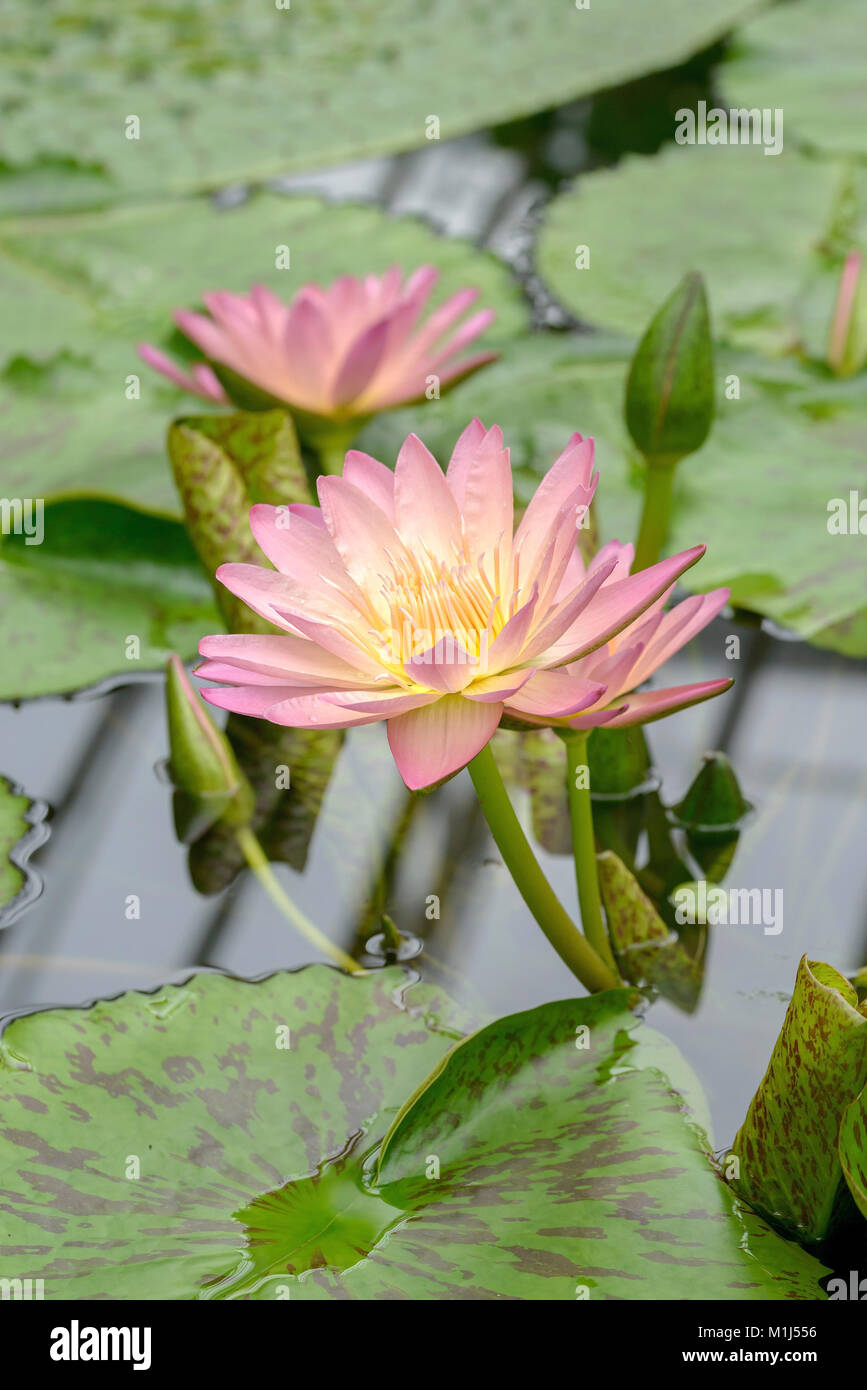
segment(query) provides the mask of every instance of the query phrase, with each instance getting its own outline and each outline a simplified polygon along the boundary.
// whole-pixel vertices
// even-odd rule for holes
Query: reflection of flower
[[[666,613],[665,606],[671,590],[660,595],[640,616],[586,656],[559,668],[540,673],[506,703],[506,713],[528,723],[561,725],[578,729],[595,727],[604,709],[606,727],[620,727],[649,722],[717,695],[732,685],[729,678],[641,692],[637,689],[667,660],[717,616],[730,595],[726,588],[686,599]],[[633,546],[613,541],[602,547],[586,571],[589,577],[602,568],[607,574],[594,604],[603,604],[610,589],[615,589],[629,574],[633,559]],[[575,693],[585,688],[588,681],[600,683],[605,695],[572,718],[566,713]],[[577,584],[585,570],[577,548],[570,559],[571,581]]]
[[[209,315],[180,311],[173,316],[178,327],[218,368],[223,367],[267,397],[310,415],[335,420],[352,420],[423,397],[432,377],[441,391],[495,358],[490,352],[462,358],[460,353],[486,329],[494,318],[493,310],[481,310],[454,328],[479,293],[468,287],[453,295],[422,322],[418,322],[439,274],[433,266],[421,266],[405,282],[400,267],[393,267],[382,276],[342,277],[326,290],[313,283],[303,286],[287,306],[265,286],[257,285],[245,296],[220,291],[203,296]],[[156,349],[144,343],[138,348],[142,358],[183,388],[211,401],[228,399],[212,369],[200,363],[188,375]]]
[[[202,639],[200,675],[230,686],[201,692],[215,705],[290,726],[332,728],[387,720],[390,748],[407,786],[425,787],[465,766],[491,738],[507,705],[522,714],[564,717],[593,707],[590,723],[608,723],[614,713],[600,707],[606,683],[555,669],[602,646],[665,596],[675,579],[704,553],[701,545],[629,577],[616,553],[605,555],[585,574],[576,551],[576,529],[594,493],[593,442],[575,435],[542,481],[514,535],[511,468],[500,430],[474,420],[460,436],[445,474],[414,434],[401,447],[395,470],[356,450],[347,453],[342,477],[321,477],[318,484],[320,506],[253,507],[250,520],[255,538],[276,569],[244,564],[223,564],[217,575],[227,588],[284,631],[273,635],[216,635]]]

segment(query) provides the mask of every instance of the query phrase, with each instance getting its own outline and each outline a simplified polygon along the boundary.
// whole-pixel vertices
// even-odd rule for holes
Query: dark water
[[[867,675],[865,665],[737,627],[724,618],[665,669],[672,683],[726,672],[741,678],[740,691],[651,726],[648,737],[667,803],[683,795],[704,751],[725,745],[755,811],[744,830],[726,886],[783,890],[783,931],[770,936],[759,926],[717,926],[711,934],[703,991],[692,1015],[660,999],[650,1010],[650,1021],[678,1044],[705,1084],[719,1148],[731,1139],[767,1062],[802,953],[851,971],[867,962],[867,747],[863,729]],[[311,955],[248,872],[220,896],[200,897],[189,880],[185,850],[173,837],[169,789],[155,769],[167,753],[161,676],[104,695],[0,707],[0,770],[53,805],[52,836],[33,858],[46,887],[38,901],[0,935],[0,1015],[27,1007],[78,1002],[131,987],[150,988],[190,966],[208,963],[246,976],[304,963]],[[581,992],[522,906],[477,810],[468,773],[412,805],[391,761],[382,726],[369,726],[348,735],[328,786],[303,874],[278,864],[276,872],[298,905],[335,941],[357,955],[372,927],[364,906],[381,901],[403,931],[425,938],[426,950],[416,965],[487,1018]],[[569,910],[577,912],[571,859],[539,851],[544,867]],[[727,663],[720,654],[731,631],[742,631],[742,661]],[[427,920],[425,903],[433,893],[440,897],[440,920]],[[141,901],[140,920],[127,920],[126,901],[134,893]],[[526,818],[527,796],[517,792],[517,806]]]

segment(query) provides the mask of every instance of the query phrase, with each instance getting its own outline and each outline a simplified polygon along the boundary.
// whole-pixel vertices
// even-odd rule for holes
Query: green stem
[[[329,940],[290,899],[280,884],[258,839],[246,825],[236,831],[236,838],[247,862],[272,900],[291,924],[300,932],[315,949],[326,955],[336,964],[351,973],[363,973],[363,968],[347,954]]]
[[[656,461],[647,460],[645,471],[644,501],[636,547],[635,561],[632,568],[635,573],[656,563],[662,554],[668,535],[676,460]]]
[[[585,935],[596,951],[612,969],[616,967],[603,916],[596,861],[596,850],[589,782],[589,775],[578,777],[578,769],[588,769],[587,754],[588,732],[583,730],[564,730],[560,732],[566,747],[567,765],[567,782],[571,824],[573,852],[582,925]]]
[[[542,872],[517,818],[496,764],[489,744],[469,763],[469,770],[480,803],[494,839],[520,893],[533,916],[551,944],[575,976],[592,992],[619,987],[620,980],[581,934],[565,910]]]

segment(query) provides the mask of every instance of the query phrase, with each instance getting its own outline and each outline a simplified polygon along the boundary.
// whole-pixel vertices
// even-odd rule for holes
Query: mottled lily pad
[[[0,925],[8,925],[41,890],[41,880],[29,863],[30,856],[48,837],[48,826],[45,820],[48,808],[43,802],[33,800],[8,778],[0,776]]]
[[[206,973],[152,995],[128,993],[113,1001],[18,1018],[0,1042],[0,1277],[43,1278],[46,1298],[161,1298],[429,1300],[624,1298],[819,1298],[822,1266],[746,1213],[715,1172],[681,1091],[696,1084],[676,1050],[629,1014],[625,992],[551,1005],[493,1023],[451,1052],[450,1009],[444,998],[392,968],[352,980],[324,966],[252,983]],[[377,1175],[376,1151],[389,1131]]]
[[[773,1055],[730,1152],[739,1160],[740,1172],[733,1188],[758,1210],[803,1241],[817,1243],[831,1233],[845,1213],[846,1186],[841,1165],[841,1155],[857,1189],[864,1151],[858,1151],[860,1094],[867,1080],[867,1019],[859,1009],[857,994],[850,982],[827,964],[801,959],[793,996]],[[838,1154],[838,1137],[845,1112],[844,1137]]]
[[[0,98],[4,112],[3,153],[14,182],[9,197],[20,205],[28,196],[23,172],[32,167],[32,203],[42,206],[54,191],[55,205],[210,188],[372,154],[423,146],[438,122],[435,138],[445,139],[540,110],[681,61],[714,41],[754,8],[750,0],[719,0],[711,10],[690,0],[659,0],[653,25],[635,25],[631,0],[610,0],[594,8],[513,6],[490,0],[468,6],[461,0],[369,0],[338,8],[327,0],[257,4],[249,0],[213,0],[205,9],[189,0],[155,6],[140,0],[119,8],[107,0],[62,0],[35,8],[18,0],[7,7]],[[38,59],[41,100],[34,101],[33,71]],[[47,187],[46,165],[56,180]]]

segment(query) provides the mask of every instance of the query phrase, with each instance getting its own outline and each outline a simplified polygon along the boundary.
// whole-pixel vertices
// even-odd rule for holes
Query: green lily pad
[[[399,1117],[383,1145],[378,1172],[381,1193],[391,1204],[415,1208],[407,1269],[410,1297],[458,1299],[481,1287],[484,1296],[529,1299],[819,1298],[820,1266],[798,1249],[780,1240],[730,1197],[711,1165],[693,1114],[675,1087],[696,1085],[675,1048],[628,1013],[626,992],[551,1004],[495,1022],[459,1045]],[[349,1274],[353,1288],[372,1289],[369,1266]],[[437,1159],[439,1177],[431,1181],[432,1160]]]
[[[828,532],[829,499],[844,499],[863,482],[863,461],[867,447],[867,400],[856,379],[831,399],[817,399],[818,377],[795,362],[784,381],[766,382],[761,358],[721,353],[717,368],[717,418],[706,445],[678,467],[669,552],[705,541],[708,553],[680,581],[685,588],[698,591],[730,585],[733,603],[764,615],[821,646],[855,656],[867,654],[867,550],[859,533],[833,535]],[[574,429],[596,437],[600,481],[593,507],[604,539],[630,540],[636,534],[641,504],[641,474],[621,416],[629,350],[623,341],[589,334],[572,337],[541,335],[505,350],[503,359],[438,403],[421,421],[406,411],[375,420],[365,431],[358,445],[380,458],[393,461],[403,436],[415,427],[442,462],[447,459],[459,431],[473,414],[501,426],[510,445],[519,495],[525,501]],[[727,399],[724,385],[731,375],[739,376],[740,399]]]
[[[48,828],[44,818],[48,809],[43,803],[32,800],[8,778],[0,776],[0,924],[7,925],[40,889],[40,881],[27,862],[31,854],[48,837]]]
[[[165,454],[165,432],[173,415],[190,412],[191,400],[138,359],[136,344],[144,339],[179,357],[190,350],[173,328],[171,311],[197,305],[205,292],[219,287],[240,292],[261,281],[288,300],[307,281],[329,282],[345,273],[377,273],[396,263],[408,270],[433,261],[442,271],[432,305],[465,285],[478,287],[480,304],[496,309],[498,319],[483,341],[495,347],[526,328],[527,307],[507,268],[464,241],[442,239],[414,218],[394,219],[371,207],[330,206],[311,198],[290,198],[262,193],[234,209],[219,213],[203,199],[77,215],[34,217],[0,222],[0,291],[8,308],[0,328],[0,413],[4,486],[10,495],[30,496],[37,485],[41,496],[97,494],[177,518],[180,509]],[[276,269],[277,249],[288,245],[292,268]]]
[[[766,157],[758,146],[671,146],[652,158],[634,157],[580,179],[574,190],[554,199],[547,210],[537,249],[538,270],[562,303],[586,323],[639,335],[687,270],[700,270],[707,284],[713,332],[721,342],[780,350],[797,337],[796,302],[808,281],[825,264],[827,238],[839,213],[838,202],[851,177],[832,163],[811,159],[787,148],[777,157]],[[576,246],[589,246],[590,266],[576,270]]]
[[[867,93],[865,89],[863,51],[857,40],[863,21],[863,9],[858,0],[837,0],[831,5],[818,0],[801,0],[782,6],[777,6],[749,21],[738,33],[730,55],[719,71],[720,105],[727,107],[764,107],[769,104],[785,112],[785,137],[833,153],[867,154]]]
[[[110,678],[123,679],[164,664],[172,651],[191,659],[204,632],[219,630],[220,622],[210,588],[182,526],[105,501],[69,499],[44,507],[44,542],[28,546],[25,534],[4,536],[0,550],[0,699],[18,699],[70,691]]]
[[[188,1298],[251,1294],[279,1299],[281,1285],[303,1297],[297,1274],[332,1261],[353,1263],[367,1253],[398,1215],[364,1192],[360,1160],[382,1136],[403,1100],[454,1042],[448,1001],[425,986],[406,991],[408,977],[399,968],[351,979],[326,966],[249,982],[207,972],[153,994],[129,993],[86,1009],[64,1009],[23,1016],[10,1024],[0,1039],[0,1184],[6,1194],[0,1219],[0,1276],[44,1278],[46,1298]],[[332,1231],[321,1238],[325,1213],[332,1221]]]
[[[852,1106],[867,1081],[867,1018],[859,1011],[857,995],[851,984],[831,966],[802,958],[792,999],[766,1073],[730,1150],[739,1160],[740,1172],[733,1188],[756,1209],[806,1243],[817,1243],[831,1233],[845,1211],[846,1186],[841,1165],[842,1155],[857,1184],[858,1167],[863,1163],[863,1151],[855,1148],[859,1139],[858,1116]],[[838,1155],[838,1137],[845,1114],[845,1136]]]
[[[139,0],[120,11],[107,0],[67,0],[35,9],[20,0],[12,5],[0,77],[5,159],[14,171],[33,167],[33,202],[45,202],[45,165],[62,160],[57,198],[61,205],[146,194],[177,193],[277,175],[330,162],[423,146],[437,117],[443,139],[540,110],[684,60],[719,37],[754,8],[747,0],[719,0],[711,12],[684,0],[661,0],[653,26],[635,26],[631,0],[613,0],[593,11],[564,6],[555,17],[540,8],[441,0],[420,6],[409,0],[371,0],[346,8],[326,2],[260,5],[216,0],[205,10],[189,3],[154,6]],[[36,69],[44,99],[33,100]]]
[[[674,1048],[629,1014],[625,992],[551,1005],[492,1024],[450,1052],[451,1009],[442,997],[394,968],[352,980],[323,966],[250,983],[207,972],[153,995],[130,993],[84,1010],[55,1010],[13,1020],[0,1042],[0,1187],[0,1277],[43,1278],[45,1299],[513,1299],[636,1298],[821,1298],[822,1266],[744,1211],[716,1174],[677,1085],[689,1091],[696,1083]],[[377,1179],[374,1154],[388,1130]]]

